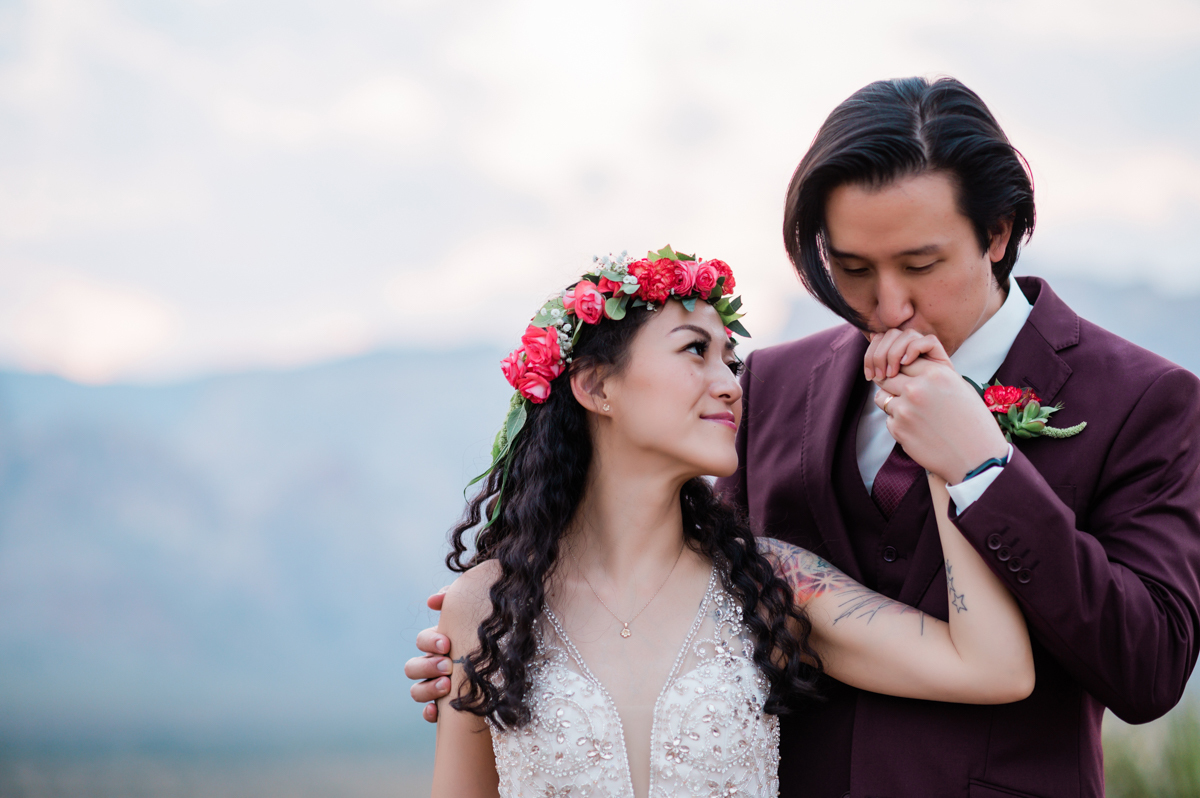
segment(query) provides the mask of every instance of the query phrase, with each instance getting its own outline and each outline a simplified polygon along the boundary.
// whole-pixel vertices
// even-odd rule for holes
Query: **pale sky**
[[[1200,226],[1200,2],[797,2],[761,3],[359,0],[301,3],[266,0],[37,0],[0,5],[0,366],[55,373],[89,382],[172,379],[215,371],[306,363],[381,347],[511,343],[545,296],[587,267],[592,254],[673,246],[732,264],[758,344],[771,341],[802,291],[786,262],[779,229],[787,180],[824,117],[837,103],[870,80],[915,74],[956,76],[980,93],[1034,168],[1039,221],[1023,270],[1152,285],[1165,292],[1200,292],[1200,260],[1191,241]]]

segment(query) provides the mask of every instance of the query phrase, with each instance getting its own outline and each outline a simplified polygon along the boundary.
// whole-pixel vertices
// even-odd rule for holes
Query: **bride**
[[[779,713],[820,697],[816,682],[821,672],[861,689],[917,699],[1000,704],[1025,698],[1033,689],[1034,671],[1028,633],[1015,601],[948,519],[945,483],[930,475],[953,610],[948,624],[866,589],[814,554],[776,540],[757,539],[703,478],[736,471],[735,434],[743,412],[733,334],[743,334],[733,275],[723,261],[699,261],[666,248],[643,260],[609,259],[538,311],[518,348],[501,365],[517,392],[481,490],[454,531],[450,567],[463,573],[445,595],[439,628],[451,640],[452,690],[439,704],[433,796],[776,796]],[[910,336],[896,346],[944,358]],[[474,555],[465,561],[464,536],[479,525]]]

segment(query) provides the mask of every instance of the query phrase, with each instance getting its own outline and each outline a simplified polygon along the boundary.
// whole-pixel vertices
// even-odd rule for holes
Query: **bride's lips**
[[[732,429],[736,430],[736,422],[733,412],[724,412],[720,413],[700,416],[702,419],[715,422],[726,426]]]

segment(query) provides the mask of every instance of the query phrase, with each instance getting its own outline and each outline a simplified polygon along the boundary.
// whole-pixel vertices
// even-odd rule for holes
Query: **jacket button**
[[[1021,570],[1021,559],[1018,557],[1013,557],[1008,563],[1008,567],[1011,572],[1016,573]]]
[[[993,534],[988,537],[986,542],[989,549],[994,551],[1001,548],[1002,544],[1002,540],[998,534]]]
[[[894,562],[897,558],[897,552],[895,548],[891,546],[887,546],[882,551],[882,557],[884,561],[889,563]]]
[[[1011,556],[1011,550],[1007,547],[1003,547],[996,551],[996,556],[1001,562],[1005,562],[1009,560]]]
[[[1022,584],[1027,584],[1031,581],[1032,577],[1031,571],[1027,569],[1022,569],[1017,574],[1017,581]]]

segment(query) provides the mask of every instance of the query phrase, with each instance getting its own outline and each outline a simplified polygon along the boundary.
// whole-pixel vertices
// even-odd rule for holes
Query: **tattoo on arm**
[[[948,559],[945,562],[948,591],[951,599],[951,604],[957,612],[969,611],[965,604],[965,594],[956,590],[952,573],[952,565]]]
[[[847,618],[865,619],[868,624],[878,613],[917,614],[920,619],[920,631],[924,633],[925,614],[919,610],[886,597],[860,584],[828,562],[811,552],[771,539],[761,539],[765,549],[777,563],[776,572],[791,585],[797,603],[803,604],[815,597],[829,594],[835,599],[838,613],[833,620],[834,625]]]

